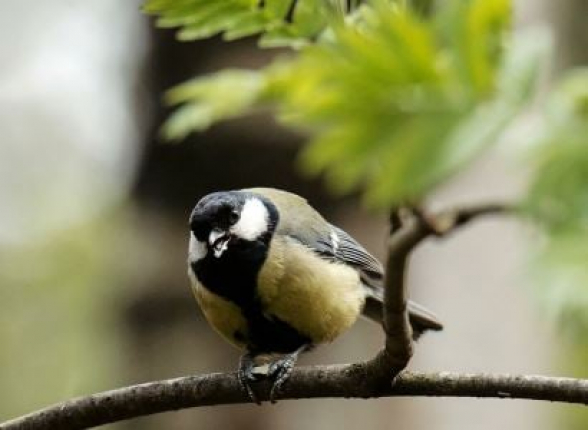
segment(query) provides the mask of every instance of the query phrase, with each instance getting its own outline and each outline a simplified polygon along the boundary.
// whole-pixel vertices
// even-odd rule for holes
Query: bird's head
[[[228,191],[226,192],[216,192],[205,196],[197,203],[192,212],[189,220],[191,233],[189,254],[189,261],[194,262],[200,260],[210,253],[216,258],[220,258],[233,244],[247,242],[268,241],[277,223],[277,212],[274,205],[263,197],[251,193],[240,191]]]

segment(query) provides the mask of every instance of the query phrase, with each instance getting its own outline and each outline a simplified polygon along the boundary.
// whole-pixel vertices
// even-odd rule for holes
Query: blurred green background
[[[277,51],[258,50],[252,38],[226,44],[217,39],[179,44],[170,30],[155,30],[150,20],[139,12],[139,1],[6,0],[0,3],[0,299],[0,421],[70,397],[149,380],[236,368],[239,352],[226,344],[204,323],[191,294],[186,274],[187,218],[192,205],[204,194],[214,190],[259,185],[280,187],[302,194],[329,219],[342,226],[381,258],[387,229],[384,217],[364,212],[355,197],[332,198],[319,182],[302,177],[293,162],[304,137],[283,128],[265,113],[230,121],[172,146],[161,142],[157,132],[169,112],[162,106],[163,91],[195,75],[230,67],[258,68],[268,63]],[[493,220],[480,223],[446,242],[427,243],[416,255],[411,273],[411,295],[438,313],[446,324],[445,332],[425,337],[418,345],[412,369],[528,373],[587,376],[588,347],[563,335],[539,304],[541,295],[526,270],[531,248],[528,229],[515,221]],[[338,400],[283,402],[275,406],[236,406],[183,411],[107,426],[120,429],[265,428],[327,428],[480,429],[515,428],[519,430],[586,429],[588,417],[583,408],[521,401],[419,398],[360,401]],[[545,86],[568,66],[586,64],[588,57],[587,3],[582,0],[518,0],[515,15],[518,29],[541,23],[554,29],[556,47]],[[527,173],[513,166],[496,149],[432,196],[431,207],[516,197],[529,181]],[[302,363],[346,362],[372,356],[383,338],[379,328],[362,321],[341,339],[303,358]],[[537,119],[531,109],[503,139],[515,145],[538,130]]]

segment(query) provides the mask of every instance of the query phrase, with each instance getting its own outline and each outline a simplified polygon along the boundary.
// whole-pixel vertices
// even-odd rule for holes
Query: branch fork
[[[400,208],[391,212],[390,219],[390,236],[388,242],[388,253],[385,271],[384,330],[386,334],[385,348],[372,360],[366,364],[368,368],[367,373],[374,376],[380,381],[387,377],[392,380],[405,369],[414,352],[414,346],[411,326],[409,322],[407,307],[408,295],[406,278],[409,258],[415,248],[425,239],[431,236],[441,237],[445,236],[479,216],[506,212],[510,210],[507,206],[492,204],[443,212],[433,216],[416,207]]]

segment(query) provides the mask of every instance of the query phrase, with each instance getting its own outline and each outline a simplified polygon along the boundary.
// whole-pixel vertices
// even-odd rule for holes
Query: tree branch
[[[321,366],[295,369],[291,378],[277,397],[281,399],[323,398],[356,398],[410,396],[470,397],[512,398],[555,401],[588,405],[588,380],[539,376],[522,376],[500,375],[405,372],[375,392],[362,391],[362,372],[356,372],[356,365],[340,365],[336,366]],[[137,385],[70,400],[1,424],[0,430],[69,430],[93,427],[140,416],[192,407],[251,402],[241,389],[235,373],[191,376]],[[267,400],[270,386],[266,384],[260,392]]]
[[[416,245],[427,236],[429,232],[428,224],[421,222],[425,219],[412,213],[411,217],[402,216],[402,209],[391,212],[390,221],[390,237],[388,243],[388,255],[385,270],[384,288],[383,323],[383,328],[386,334],[386,339],[384,349],[378,353],[374,359],[366,363],[366,372],[369,377],[365,383],[373,384],[372,390],[379,384],[386,383],[397,375],[405,368],[413,354],[412,328],[409,321],[407,307],[408,302],[406,276],[409,256]]]
[[[385,272],[384,318],[383,324],[386,335],[385,347],[374,359],[365,364],[366,379],[363,383],[377,385],[400,373],[406,366],[412,356],[414,347],[411,327],[407,310],[407,290],[406,275],[410,254],[423,240],[431,236],[442,237],[451,233],[480,216],[510,212],[512,207],[502,204],[487,204],[445,211],[435,215],[428,215],[418,208],[401,208],[391,213],[390,220],[390,238],[388,244],[388,254]]]

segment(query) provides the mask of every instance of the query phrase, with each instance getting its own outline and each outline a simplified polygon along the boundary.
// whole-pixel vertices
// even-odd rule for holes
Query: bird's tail
[[[429,330],[435,331],[439,331],[443,329],[443,325],[436,316],[436,315],[424,307],[412,301],[408,301],[409,320],[413,331],[413,338],[416,340],[425,332]],[[377,323],[381,324],[383,320],[383,298],[371,294],[367,296],[363,311],[363,315]]]

